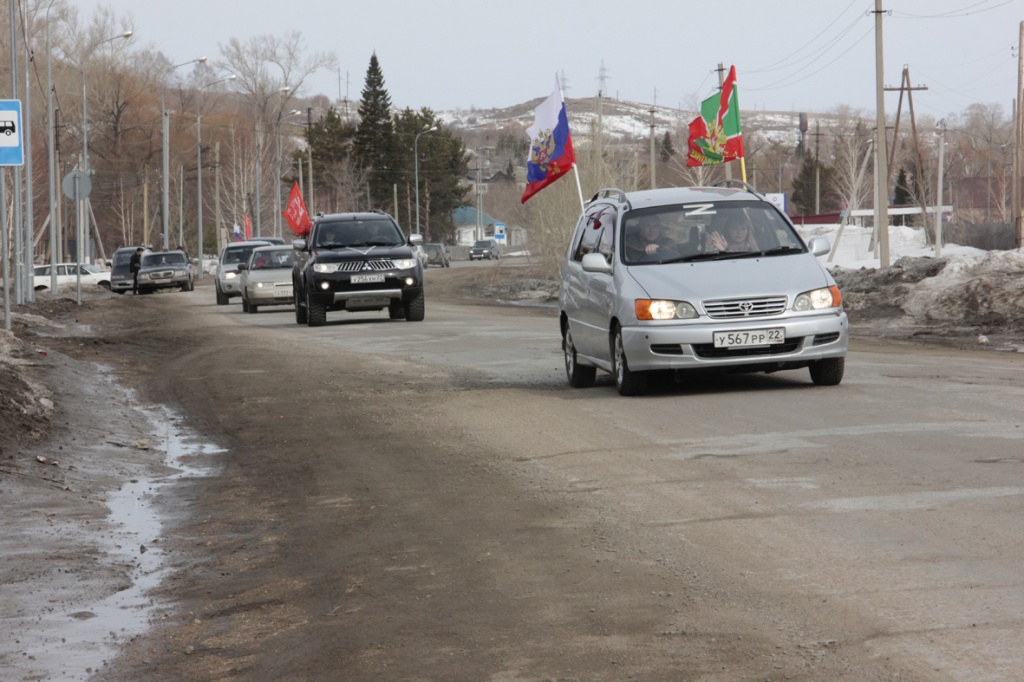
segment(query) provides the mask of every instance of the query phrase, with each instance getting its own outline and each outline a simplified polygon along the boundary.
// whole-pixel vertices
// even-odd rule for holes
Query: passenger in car
[[[711,234],[711,245],[719,251],[730,252],[752,252],[760,250],[750,229],[749,221],[742,214],[734,214],[726,217],[722,222],[722,227]]]
[[[656,260],[662,257],[667,249],[671,249],[673,243],[662,234],[663,225],[660,215],[645,215],[637,219],[632,225],[628,226],[624,244],[628,262],[635,262]]]

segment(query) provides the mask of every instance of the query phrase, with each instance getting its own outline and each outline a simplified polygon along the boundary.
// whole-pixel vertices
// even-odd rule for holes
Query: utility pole
[[[147,165],[144,171],[143,202],[143,238],[142,243],[149,246],[150,240],[149,209],[149,170]]]
[[[653,107],[650,111],[650,179],[651,189],[655,189],[657,187],[656,180],[656,150],[655,127],[655,110]]]
[[[816,120],[815,141],[815,153],[814,157],[815,163],[815,215],[820,214],[820,157],[819,153],[820,149],[820,120]]]
[[[875,149],[878,172],[875,179],[876,187],[875,225],[879,232],[880,262],[882,268],[890,267],[888,213],[888,187],[885,179],[888,178],[888,161],[886,152],[884,85],[882,16],[882,0],[875,0],[875,41],[876,63],[876,118],[877,142]]]
[[[1014,120],[1015,126],[1015,141],[1013,163],[1013,192],[1014,202],[1013,211],[1014,215],[1016,247],[1021,248],[1024,244],[1024,226],[1022,226],[1022,207],[1021,186],[1022,164],[1021,148],[1024,143],[1024,116],[1021,111],[1024,106],[1024,21],[1021,21],[1019,32],[1018,57],[1018,79]]]
[[[936,234],[935,251],[936,257],[941,257],[941,250],[943,241],[942,232],[942,217],[944,157],[945,137],[946,126],[944,120],[941,120],[938,125],[939,131],[938,177],[936,217]]]

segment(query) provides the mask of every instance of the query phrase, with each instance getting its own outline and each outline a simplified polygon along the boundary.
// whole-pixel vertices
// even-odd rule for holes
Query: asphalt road
[[[603,374],[595,388],[572,390],[565,381],[554,310],[445,303],[428,297],[425,322],[388,321],[385,315],[332,313],[322,329],[296,325],[290,307],[243,314],[238,303],[216,307],[211,289],[135,300],[137,318],[150,325],[119,339],[145,366],[146,396],[182,409],[190,426],[224,448],[213,478],[177,484],[166,503],[176,522],[162,541],[175,572],[154,595],[167,611],[163,624],[133,642],[99,679],[596,680],[1024,680],[1024,359],[1020,354],[973,352],[856,338],[839,388],[814,387],[805,370],[768,375],[702,377],[661,385],[649,397],[622,398]]]

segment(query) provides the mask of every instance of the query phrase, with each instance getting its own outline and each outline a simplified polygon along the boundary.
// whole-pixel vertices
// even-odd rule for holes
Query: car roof
[[[229,249],[234,247],[245,246],[260,246],[271,245],[269,242],[262,240],[251,239],[253,240],[246,240],[238,242],[232,242],[226,245],[223,249]]]
[[[732,201],[767,201],[763,196],[749,190],[732,187],[678,187],[628,192],[612,189],[600,190],[590,202],[595,203],[604,201],[609,202],[627,203],[631,209],[635,209],[689,203]]]
[[[267,252],[274,251],[290,251],[294,248],[288,245],[273,244],[264,246],[260,246],[254,249],[253,253]]]
[[[174,250],[160,251],[151,251],[146,255],[158,255],[175,254],[179,254],[186,255],[185,252],[179,249]]]
[[[326,221],[329,220],[333,222],[341,220],[351,220],[384,219],[394,220],[390,215],[382,212],[372,211],[366,212],[350,212],[342,213],[322,214],[317,216],[316,222]]]

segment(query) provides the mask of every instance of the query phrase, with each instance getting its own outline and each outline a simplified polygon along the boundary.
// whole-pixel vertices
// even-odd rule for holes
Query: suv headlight
[[[315,263],[313,267],[314,272],[321,273],[330,273],[337,272],[342,264],[340,263]]]
[[[396,259],[394,262],[396,269],[410,269],[415,267],[418,263],[417,259]]]
[[[831,308],[837,308],[841,306],[842,300],[841,292],[837,286],[829,286],[829,287],[814,290],[802,293],[795,298],[793,306],[794,311],[798,311],[819,310]]]
[[[693,319],[699,316],[691,304],[682,301],[635,299],[635,313],[638,320],[656,320]]]

